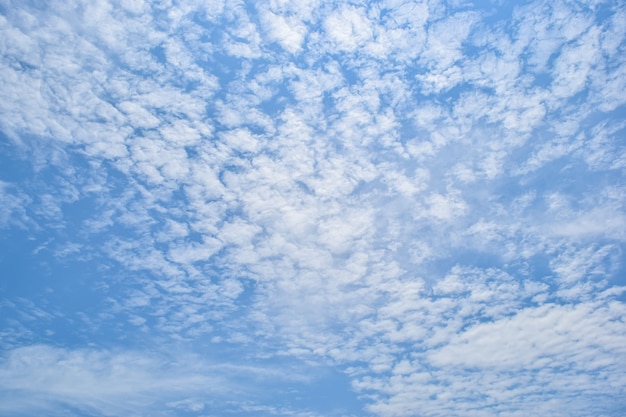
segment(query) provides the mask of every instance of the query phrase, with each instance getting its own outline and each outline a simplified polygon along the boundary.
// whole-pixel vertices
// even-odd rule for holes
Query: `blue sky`
[[[0,416],[170,416],[419,417],[442,416],[623,416],[626,412],[626,138],[626,4],[622,1],[329,1],[108,0],[62,1],[0,0]]]

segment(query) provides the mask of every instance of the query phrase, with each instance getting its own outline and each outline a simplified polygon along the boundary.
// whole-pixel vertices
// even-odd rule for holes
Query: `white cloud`
[[[461,47],[463,43],[469,35],[472,25],[477,21],[478,16],[472,13],[459,13],[438,21],[429,27],[428,32],[427,50],[422,59],[427,60],[429,66],[433,66],[439,70],[449,69],[454,62],[462,57]]]
[[[365,14],[362,9],[348,6],[344,6],[327,17],[324,23],[325,29],[329,36],[336,44],[339,50],[350,51],[355,51],[357,47],[372,39],[372,23]]]
[[[279,15],[270,12],[262,13],[262,17],[266,23],[270,38],[278,42],[283,48],[292,53],[299,52],[307,32],[307,28],[302,22],[297,20],[292,17]]]
[[[249,130],[245,129],[236,129],[222,134],[227,145],[234,150],[241,152],[254,152],[258,151],[259,147],[259,138],[255,137]]]
[[[60,415],[63,407],[70,406],[86,412],[93,412],[108,415],[122,413],[135,414],[135,410],[150,406],[155,394],[164,399],[177,397],[190,390],[197,392],[200,386],[214,386],[213,390],[226,389],[226,382],[220,377],[201,375],[199,367],[194,371],[190,363],[165,362],[165,358],[151,357],[134,352],[129,353],[86,350],[69,350],[40,345],[13,349],[4,359],[1,370],[4,392],[14,393],[10,402],[6,397],[1,408],[3,412],[20,415],[32,412],[46,412]]]
[[[454,365],[467,368],[484,367],[500,367],[512,371],[518,369],[551,368],[572,364],[582,370],[592,370],[598,368],[619,366],[619,357],[626,353],[621,348],[625,335],[613,327],[624,313],[617,311],[608,314],[615,316],[605,323],[607,308],[584,304],[573,307],[546,304],[541,307],[522,310],[512,318],[499,320],[492,323],[479,324],[454,337],[450,344],[430,355],[433,363],[440,366]],[[596,341],[604,338],[603,348],[595,350]],[[604,348],[610,350],[612,354],[603,353]]]
[[[0,180],[0,199],[3,201],[2,208],[0,208],[0,227],[5,228],[17,225],[17,226],[26,227],[26,222],[28,222],[28,217],[24,209],[30,199],[27,195],[14,189],[15,187],[11,184]]]
[[[344,369],[371,412],[382,416],[529,414],[613,414],[614,402],[603,409],[598,397],[623,398],[624,306],[615,283],[623,269],[624,188],[620,181],[626,159],[620,140],[625,124],[615,119],[623,104],[623,12],[601,9],[612,17],[600,23],[599,9],[580,9],[562,2],[516,7],[506,19],[467,3],[385,1],[367,5],[274,1],[256,7],[240,2],[149,3],[135,0],[38,10],[31,3],[6,3],[0,22],[0,127],[21,165],[33,159],[33,173],[23,183],[1,170],[9,179],[0,182],[0,227],[52,235],[42,247],[66,261],[82,252],[92,254],[98,266],[120,274],[109,281],[105,273],[107,307],[80,323],[128,323],[143,335],[195,347],[227,341],[254,358],[293,358],[327,362]],[[211,403],[197,386],[225,384],[210,395],[227,399],[232,380],[195,356],[169,362],[159,355],[33,346],[8,350],[0,371],[2,390],[19,389],[19,402],[0,406],[6,413],[30,413],[27,396],[41,412],[61,402],[89,413],[127,414],[150,408],[155,396],[164,411],[208,413]],[[37,336],[22,316],[6,332],[12,343]],[[289,416],[290,409],[252,404],[247,409]],[[80,328],[81,341],[95,337],[92,329]]]
[[[1,411],[13,415],[29,415],[35,412],[42,412],[48,415],[65,415],[68,407],[83,413],[92,413],[98,415],[139,415],[146,411],[156,415],[176,415],[176,409],[197,412],[204,410],[207,403],[222,408],[234,408],[242,394],[249,398],[248,404],[259,398],[255,382],[264,381],[271,383],[282,380],[291,382],[310,379],[299,374],[296,368],[278,370],[267,367],[231,364],[223,362],[216,364],[190,353],[167,353],[111,350],[83,349],[67,349],[41,345],[33,345],[13,349],[7,352],[0,363]],[[215,401],[216,396],[224,399],[221,404]]]
[[[589,77],[589,72],[593,63],[597,62],[599,57],[597,56],[598,44],[599,30],[593,28],[580,37],[576,45],[563,48],[558,56],[554,65],[554,86],[551,92],[558,97],[566,97],[577,94],[585,87]]]

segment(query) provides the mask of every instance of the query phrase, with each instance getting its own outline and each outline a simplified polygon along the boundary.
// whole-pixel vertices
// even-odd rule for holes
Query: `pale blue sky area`
[[[353,1],[83,0],[60,1],[0,0],[0,416],[102,417],[119,416],[207,417],[228,416],[358,417],[625,416],[626,399],[626,2],[620,1]]]

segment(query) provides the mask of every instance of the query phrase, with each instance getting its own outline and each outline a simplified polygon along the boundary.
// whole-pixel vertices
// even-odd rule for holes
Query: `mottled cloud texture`
[[[626,283],[625,279],[626,205],[626,5],[623,1],[477,2],[379,0],[368,2],[282,1],[73,0],[48,2],[0,0],[0,414],[15,416],[347,416],[415,417],[442,416],[622,416],[626,411]]]

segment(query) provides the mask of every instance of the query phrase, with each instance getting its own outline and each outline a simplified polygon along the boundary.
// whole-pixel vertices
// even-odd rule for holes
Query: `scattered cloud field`
[[[401,1],[288,1],[0,0],[0,416],[369,416],[392,417],[469,416],[623,416],[626,412],[626,14],[624,1]]]

